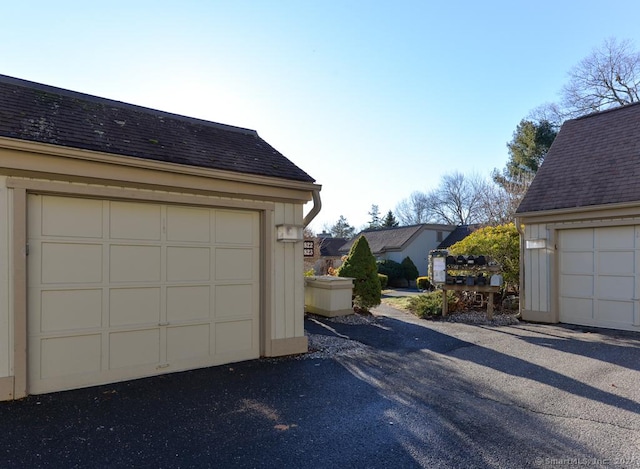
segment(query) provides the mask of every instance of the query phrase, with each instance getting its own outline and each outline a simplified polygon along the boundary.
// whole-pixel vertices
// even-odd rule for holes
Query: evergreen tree
[[[402,260],[401,264],[403,272],[404,278],[409,281],[416,280],[419,275],[418,269],[417,268],[411,259],[407,256]]]
[[[399,223],[391,210],[389,210],[382,222],[381,227],[384,228],[390,228],[399,226]]]
[[[371,211],[367,213],[371,216],[371,219],[367,229],[374,230],[380,229],[382,224],[380,217],[380,214],[378,205],[373,204],[371,207]]]
[[[329,230],[333,237],[337,238],[341,238],[350,239],[354,236],[355,232],[355,228],[351,226],[343,215],[340,215],[339,219]]]
[[[375,258],[371,252],[368,242],[364,236],[360,236],[353,244],[347,257],[342,265],[338,268],[337,275],[341,277],[350,277],[354,279],[353,298],[354,306],[363,310],[367,311],[372,307],[381,304],[381,287]]]

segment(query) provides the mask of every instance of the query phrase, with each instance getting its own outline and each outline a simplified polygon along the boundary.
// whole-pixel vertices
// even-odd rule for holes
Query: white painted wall
[[[392,260],[400,263],[405,257],[409,256],[417,268],[420,276],[427,276],[428,272],[428,263],[429,251],[436,249],[440,242],[437,237],[437,231],[442,231],[442,239],[445,239],[451,231],[438,230],[430,230],[428,229],[423,231],[411,242],[407,248],[401,251],[391,251],[385,254],[385,259]]]

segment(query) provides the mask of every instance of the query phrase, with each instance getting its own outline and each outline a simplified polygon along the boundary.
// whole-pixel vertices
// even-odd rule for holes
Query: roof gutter
[[[305,228],[310,224],[320,211],[322,206],[320,195],[320,190],[315,188],[312,192],[313,207],[310,212],[304,217],[303,221],[303,225]]]

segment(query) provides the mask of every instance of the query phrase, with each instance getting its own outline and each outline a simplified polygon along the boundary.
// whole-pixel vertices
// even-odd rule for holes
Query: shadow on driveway
[[[513,392],[514,386],[525,388],[533,380],[555,390],[594,400],[606,412],[611,406],[638,413],[638,403],[591,386],[529,361],[497,351],[470,338],[466,340],[449,333],[393,317],[382,317],[376,325],[352,326],[321,320],[305,322],[309,332],[346,336],[370,346],[369,352],[358,355],[338,355],[329,359],[289,358],[263,359],[97,387],[26,398],[20,401],[0,403],[0,430],[3,434],[0,467],[188,467],[289,468],[487,467],[506,468],[531,466],[545,458],[604,458],[636,446],[638,429],[599,422],[567,410],[568,416],[540,410],[536,404]],[[500,334],[510,344],[524,343],[518,338]],[[497,330],[472,329],[493,338]],[[499,328],[500,333],[518,328]]]

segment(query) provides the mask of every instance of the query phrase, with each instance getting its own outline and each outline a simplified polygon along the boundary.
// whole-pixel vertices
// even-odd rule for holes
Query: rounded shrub
[[[418,269],[417,268],[411,259],[407,255],[403,260],[401,264],[403,277],[404,278],[409,281],[415,281],[419,275]]]

